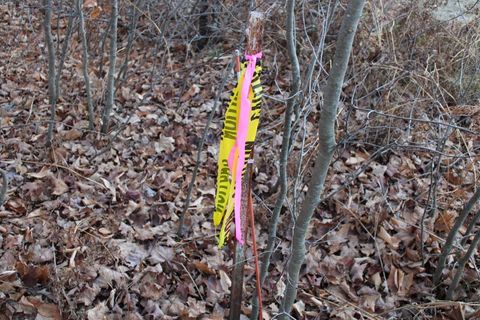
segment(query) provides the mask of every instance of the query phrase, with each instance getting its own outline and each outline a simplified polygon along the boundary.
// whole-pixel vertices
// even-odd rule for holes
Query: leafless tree
[[[438,285],[440,282],[447,258],[450,254],[452,250],[459,231],[463,225],[469,214],[473,208],[476,202],[480,200],[480,188],[477,188],[476,192],[472,196],[465,206],[460,214],[455,221],[455,223],[448,235],[445,243],[442,248],[441,254],[440,254],[435,273],[433,274],[433,278],[434,284]],[[474,225],[477,221],[472,221]],[[471,231],[472,227],[467,230]],[[471,247],[475,244],[472,242]],[[459,272],[457,270],[457,275]],[[452,289],[453,282],[451,287]]]
[[[136,4],[132,3],[130,7],[130,22],[128,28],[127,45],[125,51],[125,57],[122,66],[120,67],[116,81],[116,90],[118,90],[126,80],[130,55],[132,50],[135,38],[135,31],[137,26],[138,18],[138,12]]]
[[[70,41],[72,35],[74,30],[75,16],[75,9],[72,9],[69,14],[66,33],[63,42],[58,64],[58,67],[56,71],[55,80],[55,88],[56,100],[58,101],[60,94],[60,81],[61,75],[67,55]],[[59,27],[57,25],[57,35],[59,31]],[[57,22],[61,20],[58,18]],[[58,40],[60,38],[57,36]]]
[[[339,33],[333,62],[324,92],[324,101],[318,125],[319,129],[319,147],[316,161],[312,172],[312,176],[302,209],[296,220],[293,234],[292,253],[287,266],[287,274],[286,289],[281,307],[280,319],[285,320],[290,318],[289,314],[296,298],[300,269],[305,259],[305,239],[308,227],[315,209],[319,203],[327,173],[335,146],[335,122],[338,105],[355,33],[363,11],[365,0],[350,0],[347,7]]]
[[[49,93],[50,115],[50,120],[48,128],[47,139],[47,145],[51,145],[53,136],[53,131],[55,122],[56,102],[57,97],[56,88],[56,78],[55,55],[55,51],[53,39],[51,26],[52,6],[52,0],[44,0],[43,4],[44,6],[44,23],[45,41],[47,45],[48,57],[48,89]]]
[[[88,46],[85,27],[85,22],[82,8],[83,0],[76,0],[77,13],[79,18],[79,36],[82,42],[82,57],[83,61],[82,65],[82,69],[85,82],[85,86],[87,98],[88,111],[89,123],[89,129],[92,130],[94,129],[94,108],[92,96],[91,91],[91,87],[89,74],[88,70],[89,60]]]
[[[110,120],[110,115],[112,111],[114,103],[115,83],[115,65],[117,53],[117,34],[118,12],[118,0],[112,0],[111,3],[112,8],[111,19],[110,47],[109,62],[109,68],[107,82],[107,93],[105,105],[103,111],[101,133],[107,133],[109,128]]]
[[[264,251],[261,268],[260,275],[261,280],[259,285],[263,285],[268,272],[271,256],[274,250],[276,236],[280,213],[283,207],[284,202],[287,195],[287,187],[288,183],[287,174],[287,169],[292,123],[292,114],[298,103],[299,93],[301,84],[300,73],[300,68],[295,45],[295,0],[288,0],[287,5],[288,13],[286,31],[287,29],[287,44],[288,52],[292,66],[292,81],[291,92],[287,102],[285,116],[279,167],[279,176],[280,192],[278,196],[270,219],[267,246]],[[258,319],[258,312],[257,297],[255,293],[252,300],[252,310],[251,319]]]
[[[446,298],[449,300],[452,300],[454,292],[458,285],[461,279],[464,270],[467,263],[473,255],[477,250],[480,239],[480,231],[477,231],[474,238],[471,243],[466,253],[460,258],[458,262],[458,266],[456,272],[448,289]],[[477,217],[480,213],[480,209],[477,213]],[[471,223],[471,224],[475,224],[476,221]]]

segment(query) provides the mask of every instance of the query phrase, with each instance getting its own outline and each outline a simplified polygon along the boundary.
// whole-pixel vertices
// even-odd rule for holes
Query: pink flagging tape
[[[254,73],[257,59],[261,59],[262,55],[262,51],[258,53],[253,55],[246,55],[245,58],[248,61],[242,84],[240,102],[240,107],[237,128],[237,132],[235,144],[230,153],[228,159],[228,163],[232,174],[235,174],[235,185],[234,208],[235,230],[235,235],[238,242],[243,245],[245,240],[242,238],[241,221],[240,213],[241,209],[242,179],[242,173],[245,161],[245,147],[250,120],[251,104],[249,98],[249,94]]]

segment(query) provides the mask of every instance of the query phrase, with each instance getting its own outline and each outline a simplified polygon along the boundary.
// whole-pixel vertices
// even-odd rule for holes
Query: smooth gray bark
[[[445,243],[442,248],[441,254],[440,254],[436,270],[433,276],[434,285],[438,285],[441,279],[442,273],[446,263],[446,260],[452,249],[457,235],[459,230],[465,221],[468,216],[474,205],[480,198],[480,187],[477,187],[477,190],[467,203],[461,213],[457,218],[454,225],[448,235]]]
[[[319,123],[319,149],[312,176],[302,209],[296,220],[293,234],[292,253],[287,266],[286,289],[282,303],[279,319],[286,320],[290,318],[289,314],[296,298],[300,270],[305,258],[305,239],[308,226],[315,209],[319,203],[327,173],[335,146],[335,122],[338,105],[355,33],[363,11],[365,0],[350,0],[339,32],[333,63],[324,92],[324,102]]]
[[[76,3],[79,20],[79,35],[81,39],[82,43],[82,60],[83,58],[82,68],[85,84],[87,99],[88,112],[89,122],[89,130],[94,130],[94,110],[93,99],[91,93],[91,88],[90,79],[88,71],[89,56],[88,51],[88,46],[86,34],[84,17],[82,8],[83,0],[77,0]]]
[[[44,23],[45,41],[47,46],[48,62],[48,86],[50,109],[50,120],[48,128],[46,145],[51,145],[53,137],[53,131],[55,122],[56,102],[57,97],[56,88],[56,78],[55,55],[55,50],[54,46],[51,26],[52,6],[52,0],[43,0],[44,10]]]
[[[107,93],[105,106],[103,111],[102,120],[102,124],[101,133],[107,133],[109,128],[110,119],[110,115],[113,108],[114,103],[115,83],[115,68],[117,45],[117,33],[118,11],[118,0],[112,0],[111,3],[112,7],[111,22],[110,47],[109,62],[109,69],[107,83]]]
[[[112,23],[112,21],[110,21],[106,29],[105,29],[101,39],[98,45],[98,50],[97,54],[99,58],[99,62],[98,73],[103,78],[104,56],[105,43],[108,37],[108,35],[110,31]]]
[[[280,191],[275,204],[272,215],[270,219],[267,246],[263,253],[260,275],[260,285],[262,286],[267,275],[272,254],[275,246],[277,229],[280,215],[287,193],[287,188],[288,184],[287,177],[287,165],[288,161],[290,140],[292,128],[292,115],[294,110],[298,104],[299,98],[299,92],[301,84],[300,75],[300,68],[295,45],[295,0],[288,0],[287,5],[287,11],[288,13],[286,26],[287,34],[287,44],[288,52],[292,68],[292,83],[291,92],[287,104],[284,122],[284,126],[279,166],[279,177]],[[252,298],[252,311],[250,319],[254,320],[258,319],[258,298],[255,292]]]

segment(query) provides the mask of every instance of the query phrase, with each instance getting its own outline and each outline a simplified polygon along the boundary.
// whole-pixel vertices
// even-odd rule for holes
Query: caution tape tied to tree
[[[230,235],[230,227],[234,218],[235,221],[235,237],[240,244],[244,243],[242,236],[240,216],[242,185],[242,177],[245,173],[246,165],[252,151],[259,122],[261,108],[262,88],[260,78],[262,67],[257,61],[261,58],[261,52],[254,55],[246,55],[246,62],[241,64],[240,75],[237,85],[233,90],[226,112],[219,150],[218,165],[217,186],[215,202],[214,223],[216,227],[220,226],[218,238],[218,247],[223,247]]]

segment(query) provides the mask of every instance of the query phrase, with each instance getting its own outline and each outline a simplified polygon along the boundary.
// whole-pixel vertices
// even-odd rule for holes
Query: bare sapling
[[[60,96],[60,81],[61,75],[65,62],[68,52],[69,44],[73,33],[75,20],[75,10],[73,9],[69,14],[66,33],[65,37],[63,41],[59,59],[58,66],[55,77],[55,90],[57,103]]]
[[[305,258],[305,240],[308,227],[315,209],[319,203],[335,146],[335,123],[338,105],[352,47],[354,36],[362,14],[365,0],[350,0],[347,7],[338,36],[333,62],[324,92],[324,101],[319,122],[319,143],[318,152],[308,190],[301,211],[296,220],[294,228],[291,255],[287,265],[286,288],[281,307],[280,319],[286,320],[291,318],[289,314],[296,299],[300,270]]]
[[[245,256],[245,246],[235,240],[234,267],[232,273],[232,284],[230,302],[230,309],[229,320],[239,320],[241,315],[241,307],[243,299],[243,284],[244,266],[246,261]],[[246,51],[247,55],[254,55],[262,52],[262,40],[264,25],[264,14],[253,10],[250,14],[247,31],[247,46]],[[241,223],[242,238],[246,239],[247,233],[248,219],[247,215],[249,204],[249,198],[252,186],[252,181],[253,163],[245,159],[247,163],[245,172],[242,178],[242,189],[241,200],[240,221],[234,223]],[[253,147],[249,157],[253,157],[254,152]]]
[[[295,44],[295,14],[294,10],[295,4],[295,0],[288,0],[287,5],[288,14],[287,21],[287,46],[292,68],[292,81],[291,92],[287,102],[285,116],[279,167],[279,181],[280,189],[271,218],[270,217],[267,245],[263,253],[260,274],[260,285],[263,285],[267,275],[272,254],[275,246],[277,229],[281,211],[287,195],[287,187],[288,183],[287,170],[292,123],[292,115],[295,108],[298,103],[299,92],[301,83],[300,76],[300,69]],[[258,298],[255,292],[252,298],[252,311],[250,319],[254,320],[258,319]]]
[[[130,22],[128,28],[127,45],[125,51],[125,55],[123,63],[118,73],[115,86],[117,91],[123,84],[126,81],[127,77],[129,61],[135,38],[135,31],[137,27],[138,17],[138,12],[137,7],[133,2],[130,8]]]
[[[45,41],[47,46],[48,62],[48,90],[49,94],[50,114],[50,119],[48,127],[47,137],[46,141],[47,147],[51,145],[53,137],[53,132],[55,123],[56,103],[57,96],[56,89],[56,78],[55,55],[55,51],[53,39],[51,26],[52,6],[52,0],[44,0],[43,4],[44,6],[44,23]]]
[[[76,0],[76,6],[77,12],[79,19],[79,36],[81,40],[82,44],[82,70],[84,78],[87,98],[88,115],[89,123],[89,130],[94,130],[94,107],[93,100],[91,92],[91,86],[89,74],[89,58],[87,38],[86,36],[85,21],[82,8],[83,4],[83,0]]]
[[[455,274],[447,292],[446,299],[448,300],[452,300],[454,292],[458,285],[461,279],[464,270],[467,263],[477,250],[478,245],[480,241],[480,233],[478,230],[475,236],[466,253],[462,256],[458,262],[458,266]],[[477,214],[478,216],[480,213],[480,209]]]
[[[442,276],[443,270],[445,267],[446,261],[452,250],[458,233],[460,229],[463,225],[469,214],[475,204],[480,198],[480,187],[476,191],[464,207],[462,211],[455,221],[454,225],[450,231],[440,253],[436,269],[433,275],[433,280],[435,285],[439,284]]]
[[[107,87],[106,100],[105,105],[103,111],[101,132],[105,134],[108,132],[109,128],[111,114],[113,107],[114,103],[115,83],[115,65],[117,53],[117,35],[118,13],[118,0],[111,0],[112,11],[111,16],[111,22],[110,45],[109,64],[109,68],[107,82]]]

